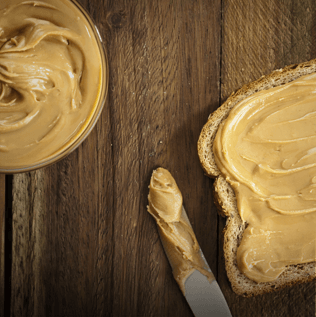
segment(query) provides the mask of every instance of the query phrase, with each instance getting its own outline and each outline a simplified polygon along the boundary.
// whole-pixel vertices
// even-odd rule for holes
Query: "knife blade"
[[[214,278],[211,280],[205,275],[196,269],[187,277],[184,283],[184,292],[181,284],[177,281],[195,317],[232,317],[232,316],[225,298],[209,266],[201,249],[199,249],[199,253],[204,262],[204,267]],[[160,235],[165,253],[170,264],[174,271],[174,265],[171,258],[169,248],[165,248],[165,243]],[[191,225],[184,208],[181,209],[184,217],[191,227]]]
[[[198,270],[194,270],[194,271],[187,279],[185,283],[185,297],[192,311],[196,317],[232,317],[224,296],[216,280],[209,282],[205,275],[201,274]]]
[[[206,261],[182,203],[183,202],[182,195],[172,175],[166,169],[159,168],[153,172],[150,183],[148,201],[149,201],[148,212],[155,218],[159,234],[164,250],[172,269],[173,275],[188,303],[196,317],[232,317],[225,299]]]

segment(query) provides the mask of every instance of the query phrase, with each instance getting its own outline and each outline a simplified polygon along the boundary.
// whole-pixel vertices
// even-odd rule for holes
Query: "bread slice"
[[[240,243],[242,236],[247,224],[243,222],[239,215],[235,194],[232,188],[221,174],[215,162],[213,150],[212,149],[217,130],[220,124],[228,115],[231,109],[238,103],[247,97],[259,91],[265,90],[288,83],[302,76],[316,72],[316,59],[307,62],[295,65],[291,65],[281,69],[273,71],[272,73],[244,86],[236,92],[231,94],[224,104],[213,113],[209,117],[201,132],[198,142],[198,154],[203,169],[208,177],[215,178],[214,187],[214,199],[219,211],[220,215],[227,217],[226,224],[224,231],[224,251],[225,263],[227,274],[234,292],[243,296],[248,297],[270,292],[298,283],[302,283],[314,280],[316,277],[316,262],[297,265],[290,265],[274,282],[257,283],[249,279],[243,274],[239,270],[237,266],[237,249]]]

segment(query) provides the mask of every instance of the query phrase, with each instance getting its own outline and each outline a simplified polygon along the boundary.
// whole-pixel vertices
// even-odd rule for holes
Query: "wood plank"
[[[80,148],[58,164],[35,172],[14,176],[13,187],[13,247],[11,316],[37,315],[46,316],[176,316],[193,316],[172,276],[170,267],[163,252],[154,222],[146,210],[149,178],[153,169],[161,165],[168,168],[174,175],[183,193],[186,209],[211,268],[216,272],[217,216],[210,194],[210,181],[204,176],[199,164],[196,149],[197,140],[206,116],[219,105],[220,0],[207,3],[203,1],[163,1],[156,3],[149,1],[105,1],[92,0],[81,2],[92,14],[104,39],[108,52],[110,68],[110,86],[108,102],[96,127]]]
[[[112,27],[115,31],[115,37],[109,47],[117,50],[121,57],[110,56],[110,64],[114,70],[124,72],[125,76],[113,72],[111,80],[113,87],[110,93],[114,103],[113,108],[114,121],[121,123],[114,131],[114,157],[116,169],[116,192],[118,196],[115,208],[117,216],[115,220],[115,244],[122,246],[114,255],[114,262],[123,264],[115,268],[114,279],[121,282],[114,286],[114,294],[123,294],[115,298],[113,314],[119,316],[134,314],[140,316],[173,316],[176,311],[180,316],[192,315],[172,277],[170,267],[166,260],[158,238],[154,222],[146,212],[149,179],[153,168],[162,165],[170,169],[177,179],[177,168],[183,171],[179,176],[184,175],[184,182],[189,175],[181,162],[182,158],[176,143],[179,139],[174,133],[179,133],[177,125],[182,125],[186,117],[185,111],[190,108],[189,102],[185,107],[181,100],[184,91],[181,86],[183,70],[180,63],[184,63],[180,54],[183,49],[189,50],[177,38],[183,39],[185,32],[184,26],[190,23],[179,1],[170,6],[164,2],[157,5],[146,2],[137,2],[123,8],[118,4],[110,11],[119,12],[127,20],[119,23],[119,27],[115,29],[115,22]],[[216,65],[215,61],[207,60],[204,66],[209,69]],[[187,149],[196,156],[191,144],[181,149],[185,153]],[[197,51],[202,48],[202,44],[193,38],[194,45],[197,41]],[[201,180],[203,175],[200,167],[196,164]],[[196,140],[201,127],[195,127]],[[125,106],[121,107],[122,98],[125,102]],[[208,91],[201,94],[207,98]],[[216,249],[210,251],[215,255]],[[179,113],[182,107],[184,114]],[[216,221],[213,227],[216,231]],[[202,9],[200,2],[197,6]],[[125,261],[126,256],[130,261]]]
[[[223,0],[223,23],[221,85],[221,98],[223,102],[234,90],[239,88],[244,84],[254,80],[265,74],[289,64],[302,62],[316,57],[315,39],[316,40],[314,17],[316,13],[316,4],[313,0],[299,1],[251,1]],[[219,281],[234,316],[315,316],[315,283],[300,285],[274,293],[249,299],[242,298],[234,294],[231,289],[224,270],[224,263],[221,240],[219,263]],[[220,219],[220,232],[224,227],[225,219]]]
[[[112,140],[109,103],[107,103],[95,129],[78,149],[64,160],[52,166],[35,172],[14,176],[13,193],[13,247],[11,316],[27,316],[31,315],[42,316],[100,316],[110,312],[113,300],[112,285],[112,257],[113,247],[112,240],[113,218],[113,183]],[[98,17],[104,21],[106,12],[97,9],[99,2],[95,1]]]
[[[0,174],[0,316],[4,316],[4,302],[5,304],[4,298],[5,294],[4,290],[5,280],[5,174]]]

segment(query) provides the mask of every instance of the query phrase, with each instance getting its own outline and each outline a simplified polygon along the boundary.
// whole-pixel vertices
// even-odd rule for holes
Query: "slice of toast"
[[[238,212],[235,194],[232,188],[221,174],[215,162],[213,150],[213,144],[219,125],[228,115],[231,109],[238,103],[247,97],[259,91],[265,90],[288,83],[302,76],[316,72],[316,59],[296,65],[291,65],[279,70],[272,71],[272,73],[244,86],[228,98],[225,103],[209,116],[208,120],[201,132],[198,142],[198,154],[203,169],[209,177],[215,178],[214,187],[214,197],[215,203],[219,209],[220,215],[227,217],[226,226],[224,230],[224,251],[225,263],[227,274],[234,292],[243,296],[248,297],[270,292],[298,283],[302,283],[314,280],[316,277],[316,262],[288,266],[286,270],[273,282],[257,283],[249,279],[241,273],[237,266],[237,249],[241,241],[243,232],[248,224],[243,222]]]

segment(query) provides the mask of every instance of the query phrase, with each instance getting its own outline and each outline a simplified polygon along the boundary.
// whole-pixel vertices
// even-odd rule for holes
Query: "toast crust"
[[[214,200],[221,216],[227,217],[226,224],[224,231],[224,246],[223,244],[226,271],[232,287],[233,291],[239,295],[249,297],[271,292],[298,283],[305,283],[316,279],[316,262],[288,266],[286,270],[274,282],[257,283],[249,279],[239,271],[237,264],[237,249],[240,243],[242,236],[247,224],[243,222],[239,215],[235,194],[232,188],[222,175],[216,165],[212,148],[219,124],[226,119],[231,109],[238,103],[247,97],[259,91],[265,90],[288,83],[302,76],[316,72],[316,59],[304,63],[291,65],[281,69],[273,71],[270,75],[264,76],[253,82],[245,85],[240,89],[232,94],[217,110],[210,115],[207,122],[202,129],[197,145],[199,158],[203,169],[208,177],[215,178],[214,187]]]

